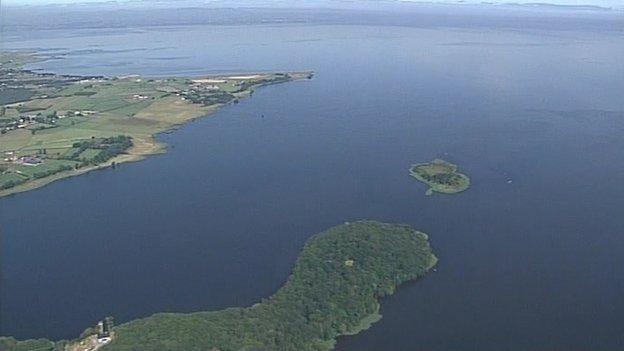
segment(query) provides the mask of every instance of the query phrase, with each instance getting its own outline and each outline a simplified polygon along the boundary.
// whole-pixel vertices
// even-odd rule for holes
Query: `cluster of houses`
[[[17,159],[17,157],[14,151],[6,151],[4,157],[5,155],[4,160],[6,162],[15,162]]]
[[[12,151],[5,152],[4,162],[11,162],[27,166],[36,166],[42,164],[44,161],[44,159],[40,157],[30,155],[22,156],[17,156],[16,152]]]
[[[91,77],[89,78],[80,80],[76,83],[81,84],[86,84],[101,83],[105,82],[105,79],[101,77]]]
[[[64,351],[98,351],[104,346],[111,342],[114,337],[113,326],[113,317],[106,317],[105,319],[98,322],[95,328],[89,328],[94,331],[76,343],[65,346]]]
[[[100,343],[106,343],[110,341],[112,336],[112,331],[114,324],[114,322],[113,317],[106,317],[105,319],[99,322],[98,323],[96,327],[97,337],[97,338]]]
[[[43,163],[43,159],[39,157],[35,156],[22,156],[18,158],[16,162],[23,165],[28,166],[36,166]]]
[[[218,90],[220,89],[218,85],[216,84],[220,84],[227,83],[227,80],[219,79],[215,79],[206,78],[202,79],[196,79],[192,80],[193,84],[189,87],[192,89],[207,90]]]
[[[53,125],[57,123],[56,119],[62,119],[67,117],[78,116],[89,116],[93,115],[97,113],[97,111],[91,110],[81,110],[79,111],[68,111],[63,114],[55,114],[48,116],[44,116],[40,114],[33,115],[35,114],[24,115],[12,121],[6,122],[0,125],[0,129],[4,133],[13,130],[18,129],[22,129],[27,128],[38,123],[45,123]],[[141,96],[139,99],[143,100],[149,98]]]
[[[187,90],[180,91],[175,93],[182,101],[189,100],[195,103],[199,102],[202,96],[205,96],[205,94],[213,94],[218,92],[221,90],[217,83],[221,83],[226,82],[225,80],[211,79],[197,79],[192,81],[193,83],[189,86]]]
[[[81,110],[79,111],[68,111],[66,115],[59,115],[59,118],[62,118],[72,116],[89,116],[98,113],[98,111],[92,110]]]
[[[37,123],[41,120],[41,116],[35,115],[25,115],[27,116],[23,116],[18,119],[19,125],[18,123],[17,128],[25,128],[29,126],[30,125]]]
[[[42,119],[46,119],[45,122],[47,123],[54,124],[56,123],[55,119],[56,117],[51,119],[47,119],[39,115],[26,115],[19,118],[9,122],[3,124],[2,129],[3,133],[6,132],[17,129],[21,129],[26,128],[35,124],[42,122]]]
[[[134,94],[133,97],[133,99],[138,100],[146,100],[150,98],[149,96],[142,95],[138,94]]]

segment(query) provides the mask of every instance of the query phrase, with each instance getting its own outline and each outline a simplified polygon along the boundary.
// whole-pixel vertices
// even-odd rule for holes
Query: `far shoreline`
[[[100,164],[85,167],[61,172],[42,178],[29,181],[7,189],[0,190],[0,199],[10,196],[40,188],[57,181],[112,167],[121,164],[141,161],[151,156],[166,153],[168,145],[157,140],[159,135],[171,133],[183,126],[198,119],[212,116],[222,108],[226,106],[238,103],[240,99],[246,98],[252,95],[255,90],[264,86],[279,84],[313,78],[314,71],[294,71],[286,73],[291,77],[287,80],[282,82],[274,82],[255,84],[242,91],[233,94],[236,99],[225,103],[219,103],[203,106],[192,103],[187,104],[178,116],[171,117],[180,119],[173,122],[167,128],[147,136],[133,137],[133,145],[124,153],[116,156]],[[228,76],[243,75],[247,76],[273,74],[277,72],[240,72],[236,73],[227,73]],[[223,74],[212,74],[204,77],[223,77]],[[144,78],[155,78],[150,76],[140,76]]]

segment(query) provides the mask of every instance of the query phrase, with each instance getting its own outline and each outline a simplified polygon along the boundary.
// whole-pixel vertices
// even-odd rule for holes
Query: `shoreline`
[[[82,175],[94,171],[111,168],[113,164],[117,165],[125,163],[138,162],[155,155],[163,154],[167,152],[167,144],[157,141],[158,135],[165,133],[170,133],[191,122],[198,119],[212,116],[222,108],[229,105],[238,103],[239,99],[250,97],[256,89],[266,86],[279,84],[308,79],[313,76],[313,71],[296,71],[292,72],[288,72],[291,78],[283,82],[273,82],[262,84],[258,84],[251,86],[246,90],[233,94],[237,99],[226,103],[219,103],[207,106],[199,106],[195,104],[188,104],[189,110],[192,108],[200,109],[196,113],[175,122],[167,128],[142,138],[133,138],[133,145],[124,153],[114,157],[101,164],[89,166],[80,169],[60,172],[41,179],[35,179],[8,189],[0,190],[0,199],[40,188],[57,181],[64,179]],[[259,73],[244,73],[251,76]],[[211,75],[217,78],[218,75]]]
[[[280,315],[280,308],[288,308],[291,296],[300,301],[302,292],[309,297],[318,297],[316,289],[300,289],[300,285],[307,286],[306,280],[300,277],[305,273],[326,275],[328,267],[351,278],[337,281],[338,290],[334,292],[335,296],[348,296],[352,299],[364,299],[375,306],[348,328],[334,328],[329,335],[320,334],[309,336],[308,345],[315,345],[317,350],[332,351],[341,337],[356,335],[370,328],[383,317],[380,313],[382,299],[393,295],[400,286],[408,282],[415,282],[427,276],[438,261],[429,243],[428,235],[409,226],[368,220],[360,220],[336,226],[312,236],[306,241],[286,282],[272,295],[249,307],[231,307],[217,310],[182,313],[158,313],[125,322],[116,327],[116,338],[109,347],[113,350],[126,351],[136,349],[137,344],[146,350],[159,350],[163,341],[152,331],[160,329],[162,325],[176,324],[184,327],[169,331],[177,340],[171,350],[184,350],[190,346],[202,346],[206,349],[222,349],[232,345],[255,344],[259,345],[268,341],[253,334],[260,329],[246,330],[245,318],[260,326],[273,316]],[[398,282],[394,277],[393,268],[381,269],[375,274],[365,271],[357,272],[359,267],[368,267],[367,258],[378,256],[384,261],[391,258],[412,263],[408,265],[396,265],[399,271],[405,273]],[[374,290],[366,293],[352,292],[351,284],[359,285],[352,280],[365,280],[368,273],[377,278],[380,290]],[[224,328],[209,328],[205,330],[211,337],[196,338],[195,328],[218,323]],[[387,249],[375,250],[373,246],[352,245],[353,241],[361,241],[387,245]],[[395,241],[385,241],[388,236],[405,243],[400,249],[391,246]],[[348,266],[341,258],[352,257],[354,265]],[[230,338],[231,334],[244,335],[236,332],[245,332],[243,339]],[[334,297],[334,302],[339,306],[344,299]],[[229,329],[227,337],[222,339],[222,332]],[[346,326],[346,320],[335,317],[342,322],[341,326]],[[345,266],[347,270],[356,270],[353,274],[344,272]],[[280,342],[286,342],[288,337],[279,337]],[[230,317],[234,317],[234,324],[230,324]],[[396,254],[389,254],[393,250],[397,250]],[[336,263],[334,257],[340,257]],[[330,318],[326,323],[333,323]],[[362,252],[361,247],[367,248]]]
[[[57,181],[85,174],[94,171],[111,168],[113,164],[118,165],[124,163],[137,162],[145,159],[150,156],[166,153],[166,144],[160,143],[153,139],[152,142],[143,141],[143,146],[153,151],[132,153],[132,150],[138,145],[133,145],[127,153],[119,155],[101,164],[80,168],[81,169],[60,172],[44,178],[36,179],[26,183],[18,185],[12,188],[0,191],[0,198],[6,197],[17,194],[40,188]]]

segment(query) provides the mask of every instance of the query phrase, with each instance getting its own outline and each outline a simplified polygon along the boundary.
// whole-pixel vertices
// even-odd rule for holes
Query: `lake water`
[[[67,56],[33,66],[60,73],[99,74],[195,75],[214,72],[313,69],[315,79],[262,88],[252,97],[160,137],[170,152],[139,162],[56,182],[41,189],[0,199],[2,278],[0,289],[0,334],[27,337],[71,338],[106,315],[115,315],[117,323],[163,311],[197,311],[251,305],[282,286],[307,237],[339,223],[363,218],[406,223],[428,233],[440,262],[436,272],[403,287],[382,302],[382,320],[360,335],[340,339],[337,350],[605,350],[624,346],[624,186],[624,42],[622,32],[587,30],[532,31],[528,30],[299,24],[254,26],[180,26],[123,30],[62,30],[34,32],[11,38],[5,47],[48,49]],[[424,196],[426,187],[408,176],[409,165],[439,157],[455,163],[473,180],[469,191],[455,196]]]

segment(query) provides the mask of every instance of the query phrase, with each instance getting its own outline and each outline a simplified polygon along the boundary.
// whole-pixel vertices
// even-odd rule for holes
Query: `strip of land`
[[[0,53],[0,197],[37,188],[56,180],[123,163],[140,160],[149,155],[164,152],[165,146],[155,141],[155,135],[199,117],[209,115],[225,104],[238,102],[240,98],[250,96],[257,87],[312,77],[312,72],[264,73],[219,75],[204,77],[152,77],[130,76],[116,77],[60,75],[26,70],[23,65],[41,59],[32,53]]]
[[[0,350],[12,351],[57,350],[85,351],[96,346],[106,351],[159,351],[218,350],[222,351],[255,350],[327,351],[333,349],[337,337],[355,334],[369,327],[379,319],[380,298],[394,293],[399,284],[424,276],[438,261],[432,252],[427,235],[408,226],[370,221],[359,221],[338,226],[314,236],[306,243],[287,282],[272,296],[253,306],[244,308],[230,308],[218,311],[190,313],[163,313],[125,323],[112,329],[112,340],[106,339],[100,347],[92,333],[86,331],[78,340],[55,342],[44,340],[17,341],[11,338],[0,338]]]

